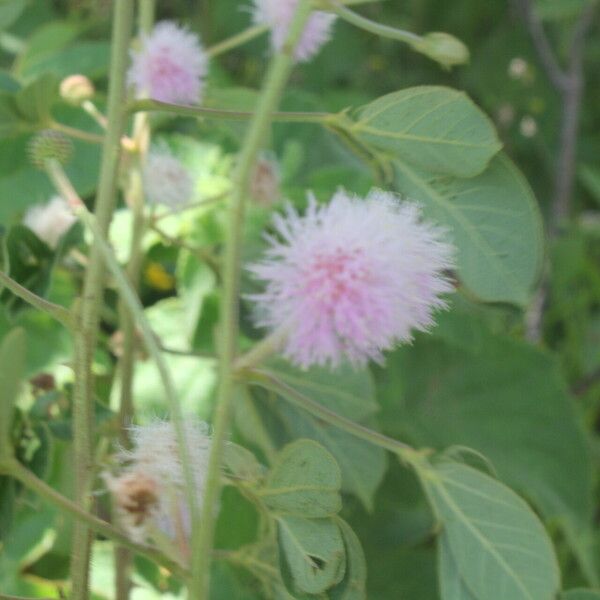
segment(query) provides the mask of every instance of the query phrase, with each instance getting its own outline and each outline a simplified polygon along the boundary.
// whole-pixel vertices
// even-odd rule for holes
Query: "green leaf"
[[[460,278],[464,285],[481,300],[491,302],[507,302],[523,305],[527,303],[533,287],[539,278],[543,253],[543,233],[541,216],[532,191],[522,175],[505,155],[501,154],[493,160],[485,173],[471,179],[456,179],[432,176],[399,161],[395,161],[395,178],[398,191],[423,205],[425,216],[448,229],[450,238],[457,248],[457,265]]]
[[[554,550],[543,526],[528,505],[507,487],[481,472],[457,463],[441,463],[423,475],[423,482],[443,528],[443,535],[460,577],[475,599],[486,600],[490,597],[490,590],[494,590],[494,600],[552,600],[560,588],[560,576]],[[442,600],[467,600],[468,596],[447,596]]]
[[[319,444],[310,440],[299,440],[286,446],[280,453],[263,488],[259,492],[266,505],[277,512],[310,518],[318,518],[330,516],[339,512],[342,506],[340,494],[341,482],[341,472],[333,456]]]
[[[312,594],[319,594],[338,583],[343,579],[345,571],[345,555],[343,539],[339,528],[332,519],[306,519],[289,516],[282,516],[277,518],[279,535],[279,544],[295,585],[300,591]]]
[[[479,325],[478,343],[470,349],[421,335],[410,348],[403,348],[388,357],[388,368],[378,379],[383,412],[381,421],[388,435],[409,441],[419,447],[431,447],[440,450],[456,445],[473,448],[490,459],[501,479],[531,499],[548,518],[558,518],[562,523],[570,519],[584,529],[592,520],[592,469],[587,441],[576,414],[558,363],[553,357],[525,343],[503,336],[495,336]]]
[[[27,0],[3,0],[0,4],[0,31],[7,29],[16,21],[27,6]]]
[[[467,587],[461,576],[450,549],[448,540],[446,535],[442,534],[438,541],[438,574],[441,600],[478,600]]]
[[[17,328],[8,333],[4,338],[0,346],[0,450],[3,455],[12,454],[11,436],[12,416],[15,402],[19,394],[21,384],[24,373],[26,357],[26,340],[24,330]]]
[[[350,526],[346,522],[341,519],[336,519],[340,528],[344,542],[346,557],[346,571],[344,579],[334,588],[329,593],[330,600],[366,600],[366,590],[367,568],[365,556],[359,539]]]
[[[45,126],[50,120],[51,116],[51,108],[53,104],[58,98],[58,87],[59,83],[57,77],[49,73],[45,73],[17,93],[15,97],[16,107],[23,118],[27,121]]]
[[[472,177],[483,171],[493,156],[500,150],[501,146],[491,121],[464,93],[448,88],[436,86],[421,86],[407,89],[384,96],[362,108],[355,124],[351,126],[351,132],[363,142],[390,153],[397,158],[427,172],[460,177]]]
[[[589,589],[575,589],[563,592],[559,596],[559,600],[600,600],[600,591],[596,591]]]
[[[54,254],[51,249],[34,234],[30,229],[23,225],[16,225],[10,229],[6,237],[6,259],[8,268],[5,268],[11,277],[20,284],[38,295],[43,297],[47,294],[50,283],[51,272],[54,265]],[[29,305],[6,289],[0,295],[3,302],[12,313],[17,313]]]

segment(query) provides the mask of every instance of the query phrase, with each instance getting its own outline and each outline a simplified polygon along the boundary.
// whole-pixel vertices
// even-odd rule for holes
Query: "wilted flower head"
[[[172,103],[186,103],[193,104],[198,103],[203,86],[203,80],[207,73],[208,59],[201,46],[196,35],[170,21],[163,21],[158,23],[150,34],[142,37],[140,50],[132,51],[132,63],[128,73],[128,83],[134,86],[138,96],[146,95],[155,100]]]
[[[165,205],[174,210],[180,209],[188,203],[193,193],[194,184],[190,173],[180,161],[171,153],[167,147],[155,147],[148,154],[143,170],[143,180],[145,193],[148,201],[152,204],[160,204]]]
[[[425,330],[433,324],[432,312],[446,305],[440,295],[453,289],[443,271],[453,266],[453,247],[444,241],[443,230],[422,221],[419,206],[400,201],[391,193],[373,191],[364,199],[353,197],[340,189],[327,206],[318,206],[312,197],[306,213],[302,218],[290,206],[285,217],[275,216],[274,226],[281,239],[269,238],[271,244],[264,261],[248,267],[255,277],[266,282],[265,293],[249,297],[257,303],[257,324],[276,330],[287,329],[285,355],[295,363],[305,368],[313,364],[336,366],[345,358],[357,366],[371,359],[381,360],[383,351],[411,339],[412,329]]]
[[[65,233],[70,229],[77,219],[70,208],[68,204],[62,197],[56,196],[44,205],[36,205],[28,209],[23,220],[23,224],[33,231],[34,233],[52,249],[56,249],[60,240]]]
[[[281,49],[286,40],[291,22],[300,0],[254,0],[254,7],[253,14],[255,23],[268,26],[271,31],[271,39],[272,47],[277,51]],[[333,25],[336,18],[334,15],[319,11],[315,11],[310,16],[295,51],[295,57],[298,62],[306,62],[316,55],[325,43],[330,39]]]
[[[132,451],[122,450],[117,457],[122,471],[117,475],[105,474],[104,478],[113,496],[121,522],[131,538],[141,543],[157,538],[168,539],[178,549],[187,548],[191,533],[191,513],[186,494],[184,469],[178,449],[177,438],[174,426],[170,422],[158,421],[149,425],[131,427]],[[207,424],[193,419],[185,422],[185,436],[195,484],[195,497],[198,504],[202,501],[211,443]]]

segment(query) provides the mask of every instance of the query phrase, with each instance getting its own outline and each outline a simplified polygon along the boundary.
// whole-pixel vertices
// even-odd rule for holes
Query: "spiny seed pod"
[[[52,130],[43,130],[34,136],[29,143],[29,153],[31,162],[40,169],[44,169],[48,160],[54,159],[64,165],[68,163],[71,157],[73,150],[71,141],[62,133]]]
[[[76,74],[78,75],[72,75],[62,80],[60,87],[60,95],[68,103],[78,106],[83,102],[92,98],[95,93],[95,89],[91,81],[84,75]]]

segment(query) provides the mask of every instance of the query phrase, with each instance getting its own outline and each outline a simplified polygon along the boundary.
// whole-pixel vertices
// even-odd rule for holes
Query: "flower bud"
[[[415,49],[437,62],[447,69],[457,65],[465,64],[469,61],[470,55],[467,46],[457,38],[449,34],[441,32],[431,32],[422,37],[420,42],[415,45]]]
[[[60,87],[60,96],[67,102],[74,105],[80,105],[83,101],[91,99],[95,93],[95,89],[92,82],[85,76],[77,74],[78,75],[72,75],[62,80]]]
[[[71,157],[73,150],[71,141],[63,134],[53,130],[43,130],[36,134],[31,140],[29,144],[29,153],[31,162],[40,169],[44,169],[48,160],[54,159],[63,164],[67,164]]]

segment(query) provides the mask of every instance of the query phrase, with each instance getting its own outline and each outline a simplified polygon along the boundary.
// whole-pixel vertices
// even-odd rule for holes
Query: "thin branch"
[[[132,101],[128,107],[128,112],[132,113],[137,112],[167,112],[184,116],[241,121],[249,120],[253,117],[254,113],[250,111],[237,111],[221,109],[208,108],[200,106],[189,106],[166,103],[148,99]],[[332,113],[312,112],[275,112],[272,116],[273,121],[286,122],[325,123],[336,116]]]
[[[124,534],[109,523],[89,513],[75,503],[52,488],[15,460],[4,461],[0,466],[0,472],[16,479],[29,489],[45,500],[87,525],[98,534],[102,535],[118,544],[146,557],[163,566],[175,574],[183,578],[187,575],[179,564],[166,557],[155,549],[135,543]]]
[[[71,314],[66,308],[48,301],[42,298],[21,285],[0,270],[0,283],[8,289],[14,294],[32,306],[44,312],[66,327],[70,329],[74,327],[75,323]]]
[[[104,136],[87,132],[87,131],[82,130],[68,126],[59,122],[53,121],[49,127],[54,130],[64,134],[64,135],[90,143],[97,144],[103,144]]]
[[[261,386],[278,394],[281,398],[310,413],[314,416],[359,438],[396,454],[412,465],[419,452],[407,444],[396,440],[344,417],[309,398],[279,379],[276,375],[265,369],[251,369],[238,372],[238,377],[248,383]]]
[[[545,31],[543,24],[536,11],[533,0],[513,0],[517,9],[521,14],[524,20],[540,61],[548,77],[556,89],[562,90],[568,85],[568,76],[560,65]]]

